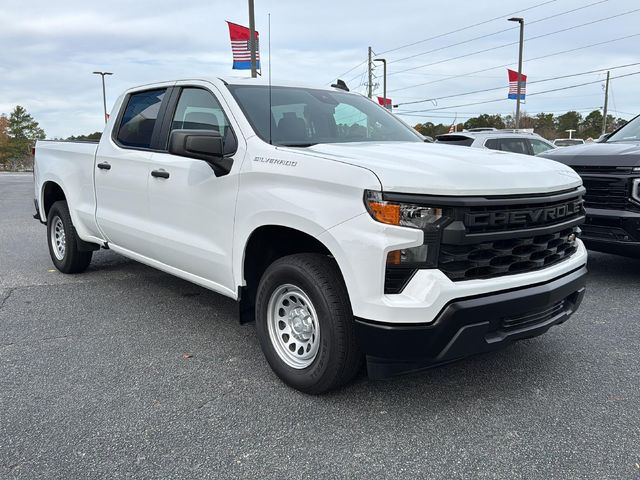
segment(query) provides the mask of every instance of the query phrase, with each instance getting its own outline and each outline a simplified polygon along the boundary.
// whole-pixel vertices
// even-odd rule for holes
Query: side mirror
[[[218,131],[212,130],[198,130],[178,129],[172,131],[169,138],[169,145],[168,149],[170,154],[206,161],[211,167],[217,176],[228,174],[233,163],[233,159],[224,157],[224,149],[223,140]]]
[[[424,136],[424,140],[423,141],[427,143],[434,143],[434,138],[430,136]]]

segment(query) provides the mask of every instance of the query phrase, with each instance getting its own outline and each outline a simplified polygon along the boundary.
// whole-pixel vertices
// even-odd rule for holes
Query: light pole
[[[520,26],[519,54],[518,67],[517,92],[517,96],[515,126],[518,130],[520,121],[521,84],[522,70],[523,54],[524,32],[524,18],[520,17],[513,17],[508,19],[508,21],[518,22]]]
[[[374,59],[374,62],[379,62],[383,63],[383,92],[384,104],[384,108],[390,109],[391,105],[387,106],[387,63],[386,59],[381,58],[379,59]]]
[[[94,71],[93,74],[100,75],[102,79],[103,104],[104,112],[104,116],[105,124],[106,124],[108,120],[106,104],[106,98],[105,77],[107,75],[112,75],[114,74],[110,72]]]

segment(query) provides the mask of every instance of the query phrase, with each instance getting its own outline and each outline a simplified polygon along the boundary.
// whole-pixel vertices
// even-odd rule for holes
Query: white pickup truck
[[[96,249],[108,249],[238,300],[240,322],[254,321],[266,359],[282,381],[306,393],[320,393],[349,382],[366,360],[369,376],[377,378],[436,365],[504,346],[514,340],[535,336],[566,320],[577,308],[584,294],[587,254],[577,234],[585,216],[582,200],[584,190],[579,176],[561,163],[507,153],[425,143],[415,131],[368,98],[349,92],[341,82],[328,89],[266,84],[250,79],[177,80],[129,89],[118,99],[99,144],[51,141],[37,142],[35,154],[35,216],[46,225],[52,263],[63,273],[79,273],[87,268]]]

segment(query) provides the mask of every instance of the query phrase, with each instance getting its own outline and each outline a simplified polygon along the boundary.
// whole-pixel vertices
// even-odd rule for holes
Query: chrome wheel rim
[[[57,260],[61,261],[64,259],[66,247],[66,242],[64,226],[62,220],[57,216],[53,218],[51,231],[50,238],[52,249]]]
[[[270,340],[278,356],[289,366],[296,369],[304,369],[311,365],[315,359],[319,350],[320,333],[317,314],[313,305],[309,298],[300,288],[290,284],[285,284],[277,288],[271,295],[268,306],[267,319]]]

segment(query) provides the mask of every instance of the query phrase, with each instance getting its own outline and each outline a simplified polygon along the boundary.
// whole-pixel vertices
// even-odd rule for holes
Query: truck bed
[[[99,142],[79,141],[55,141],[45,140],[37,142],[35,150],[34,173],[35,197],[38,201],[41,219],[46,220],[43,206],[45,201],[45,191],[47,187],[47,182],[54,182],[60,185],[74,186],[65,192],[70,202],[74,207],[71,212],[73,222],[80,235],[84,238],[90,237],[99,238],[100,236],[95,217],[96,202],[93,181],[95,157]]]

